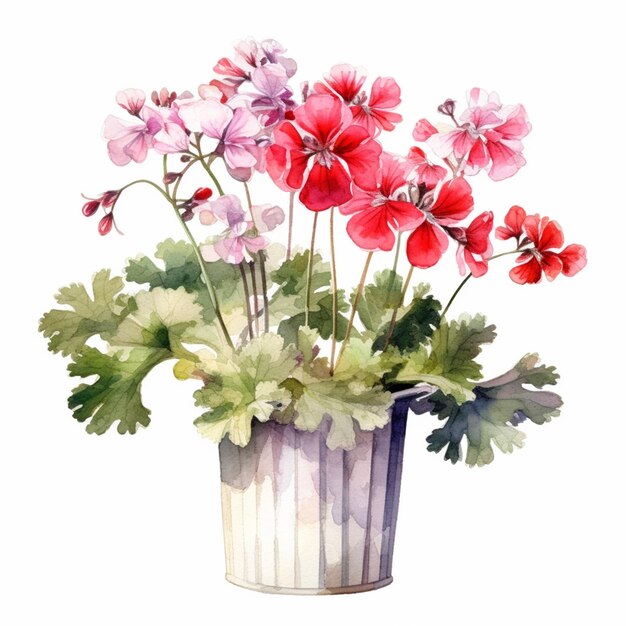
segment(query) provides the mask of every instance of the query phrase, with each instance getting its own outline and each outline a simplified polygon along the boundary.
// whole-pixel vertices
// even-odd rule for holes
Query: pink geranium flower
[[[183,121],[187,129],[193,132],[202,132],[209,141],[208,150],[223,157],[230,174],[238,180],[248,180],[257,161],[258,152],[255,138],[260,131],[260,127],[254,115],[244,108],[238,108],[234,110],[218,101],[210,98],[205,100],[199,100],[180,106],[178,114]]]
[[[313,95],[308,98],[305,103],[294,111],[295,123],[284,121],[275,128],[274,135],[275,142],[269,149],[267,155],[268,171],[274,180],[293,191],[301,189],[299,197],[302,203],[315,212],[344,204],[352,197],[351,180],[362,189],[375,189],[379,158],[382,148],[365,128],[353,123],[352,114],[347,106],[337,98],[329,95]]]
[[[154,146],[154,137],[163,127],[163,122],[159,113],[148,107],[144,106],[137,115],[138,121],[131,122],[109,115],[105,120],[103,132],[104,136],[108,141],[107,146],[109,155],[114,164],[122,166],[134,161],[138,163],[145,161],[149,149]]]
[[[205,217],[205,223],[209,224],[219,220],[227,226],[226,230],[206,244],[201,247],[201,252],[204,259],[209,262],[221,259],[229,263],[238,264],[269,245],[269,240],[260,234],[271,230],[284,221],[284,214],[280,208],[270,205],[252,206],[252,217],[244,210],[238,197],[233,195],[226,195],[208,203],[209,207],[196,207],[193,212],[205,213],[210,211],[212,218]]]
[[[442,184],[437,193],[434,202],[430,199],[419,207],[425,218],[422,222],[409,237],[407,241],[407,254],[409,262],[415,267],[426,268],[432,267],[438,262],[448,246],[448,237],[443,227],[453,226],[466,217],[470,213],[473,206],[472,189],[464,178],[457,178]],[[432,205],[428,206],[429,201]]]
[[[410,178],[418,185],[424,185],[426,189],[433,189],[440,181],[444,180],[447,174],[446,169],[438,165],[432,164],[428,159],[424,151],[417,147],[412,147],[409,152],[407,159],[409,163],[413,166],[413,176]]]
[[[487,169],[490,177],[497,181],[513,176],[526,162],[522,155],[523,145],[521,141],[530,131],[531,127],[525,109],[521,104],[502,106],[496,92],[488,93],[481,89],[475,88],[470,91],[468,99],[469,108],[460,115],[460,124],[455,128],[447,132],[432,134],[426,139],[437,155],[443,158],[454,157],[459,165],[459,171],[469,175],[475,174],[482,169]],[[425,127],[423,119],[421,127],[414,132],[421,136],[425,135]]]
[[[391,250],[395,243],[394,230],[404,231],[414,228],[424,220],[424,215],[411,203],[398,198],[400,189],[406,185],[410,164],[403,159],[384,152],[381,158],[381,167],[379,171],[377,188],[373,190],[355,189],[352,199],[340,207],[340,212],[345,215],[353,214],[347,225],[347,233],[357,245],[366,250]]]
[[[354,123],[364,126],[371,135],[382,130],[390,131],[402,120],[402,116],[391,111],[401,103],[399,86],[393,78],[379,77],[373,83],[369,97],[361,89],[366,77],[365,70],[346,64],[341,64],[332,67],[329,74],[325,76],[326,84],[319,82],[314,85],[314,93],[339,95],[350,108],[353,114]]]

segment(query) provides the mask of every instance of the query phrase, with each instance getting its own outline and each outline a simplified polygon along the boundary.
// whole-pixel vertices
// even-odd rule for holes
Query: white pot
[[[360,592],[380,588],[392,582],[392,560],[399,499],[403,452],[408,408],[416,393],[395,399],[390,421],[384,428],[371,431],[357,431],[357,445],[350,451],[327,449],[326,442],[327,427],[311,433],[274,422],[254,422],[251,442],[243,449],[225,439],[219,446],[222,487],[222,500],[227,580],[240,586],[265,592],[297,594],[326,594]]]

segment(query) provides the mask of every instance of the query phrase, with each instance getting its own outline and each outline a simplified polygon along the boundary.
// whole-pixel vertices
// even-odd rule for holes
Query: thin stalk
[[[253,295],[254,314],[255,330],[257,336],[260,334],[259,321],[258,292],[257,287],[255,262],[250,260],[249,265]]]
[[[397,318],[397,314],[400,306],[403,305],[407,290],[415,267],[411,265],[411,266],[405,280],[402,291],[400,300],[397,306],[394,308],[389,328],[383,349],[383,353],[386,350],[390,342],[393,332],[395,328]]]
[[[387,307],[392,287],[395,282],[395,278],[397,273],[397,269],[399,260],[399,256],[401,245],[401,240],[402,234],[400,231],[398,234],[395,253],[394,261],[392,271],[387,286],[385,298],[385,308]]]
[[[216,316],[221,329],[228,344],[231,348],[235,348],[221,313],[215,289],[210,278],[203,258],[201,254],[197,243],[186,223],[182,218],[176,204],[175,198],[171,198],[170,200],[176,216],[185,232],[187,237],[193,248],[197,260],[200,266],[201,272],[209,293]]]
[[[331,207],[330,212],[330,242],[331,264],[332,298],[332,331],[331,344],[330,367],[330,375],[332,376],[334,372],[334,367],[337,339],[336,335],[337,331],[337,276],[335,252],[334,227],[334,215],[335,207]]]
[[[246,307],[247,318],[248,328],[248,332],[251,340],[254,336],[252,322],[252,314],[250,306],[250,293],[247,280],[245,273],[245,267],[243,261],[238,264],[240,271],[243,285]]]
[[[373,251],[370,251],[367,256],[359,284],[352,304],[352,308],[345,336],[340,349],[334,369],[338,367],[350,336],[358,306],[363,290],[371,259],[373,255]]]
[[[256,257],[258,259],[260,272],[263,303],[264,327],[265,332],[269,332],[269,303],[267,283],[267,274],[266,270],[264,253],[261,249]],[[252,200],[248,184],[244,181],[243,183],[247,202],[253,224],[258,232],[258,228],[254,220],[254,216],[252,210]]]
[[[206,162],[204,159],[204,155],[202,155],[200,144],[201,135],[198,133],[196,133],[196,143],[191,142],[198,151],[198,159],[214,183],[219,194],[221,196],[225,195],[223,189],[220,184],[218,180],[212,171],[210,166],[215,157],[210,157]]]
[[[286,258],[287,262],[291,259],[291,255],[293,228],[293,220],[294,202],[295,192],[290,192],[289,197],[289,203],[288,226],[288,236]]]
[[[311,286],[313,263],[314,250],[316,231],[317,228],[318,212],[314,212],[311,240],[310,244],[307,269],[305,300],[305,320],[304,325],[308,326],[309,317],[310,301]]]
[[[450,298],[441,315],[442,319],[448,311],[453,302],[459,293],[472,276],[469,272],[468,276],[463,279]],[[489,262],[498,258],[510,255],[519,253],[521,251],[518,249],[506,252],[491,256],[486,262]]]
[[[261,270],[261,275],[263,299],[264,321],[264,332],[269,332],[270,317],[269,316],[269,304],[267,280],[266,272],[265,267],[265,259],[264,257],[265,253],[262,249],[258,254]]]
[[[171,199],[165,190],[158,185],[152,181],[145,179],[138,179],[121,187],[118,191],[118,199],[123,191],[137,184],[142,183],[150,185],[158,191],[165,197],[167,201],[171,203]]]

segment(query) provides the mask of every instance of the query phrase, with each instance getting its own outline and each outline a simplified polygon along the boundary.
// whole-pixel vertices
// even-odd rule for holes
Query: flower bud
[[[84,204],[82,208],[82,212],[84,216],[89,217],[95,214],[98,210],[100,206],[100,201],[96,200],[90,200]]]
[[[164,175],[163,180],[164,185],[168,185],[172,184],[180,177],[180,173],[174,172],[169,172]]]
[[[194,215],[194,213],[192,209],[191,208],[187,208],[181,215],[182,220],[186,222],[187,222],[193,219]]]
[[[120,193],[119,190],[110,190],[101,195],[100,200],[101,204],[104,208],[108,208],[114,205],[118,198]]]
[[[101,219],[98,225],[98,230],[99,234],[103,236],[109,233],[113,226],[113,213],[108,213]]]
[[[437,110],[442,114],[447,116],[454,117],[455,110],[456,106],[456,102],[451,99],[446,99],[445,102],[440,105]]]
[[[180,157],[180,161],[183,163],[188,163],[193,157],[190,155],[183,155]]]
[[[213,190],[207,187],[199,188],[193,193],[192,200],[195,202],[202,202],[208,200],[213,194]]]

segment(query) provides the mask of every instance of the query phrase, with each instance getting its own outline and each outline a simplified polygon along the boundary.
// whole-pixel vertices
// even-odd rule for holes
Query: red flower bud
[[[113,213],[108,213],[100,220],[98,226],[98,230],[99,234],[103,236],[109,233],[113,226]]]
[[[292,121],[295,120],[295,115],[293,111],[289,110],[285,112],[285,119],[288,120]]]
[[[116,202],[119,195],[119,190],[110,190],[101,195],[100,201],[104,208],[108,208],[112,206]]]
[[[213,194],[212,189],[205,187],[199,188],[193,193],[192,200],[197,202],[202,201],[208,200]]]
[[[100,206],[100,202],[97,200],[91,200],[84,204],[82,208],[82,212],[84,216],[89,217],[96,213]]]

